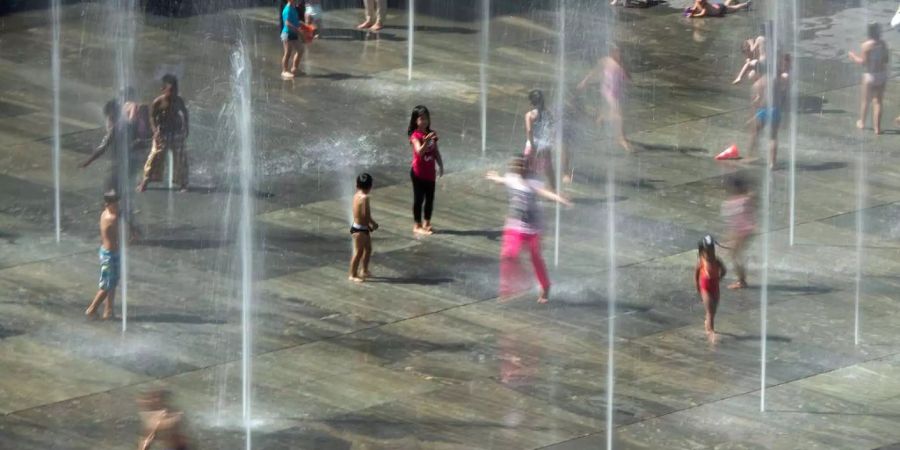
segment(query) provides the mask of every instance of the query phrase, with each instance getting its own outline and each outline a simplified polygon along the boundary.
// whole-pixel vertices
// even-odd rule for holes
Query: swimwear
[[[106,291],[114,291],[118,284],[120,275],[120,269],[119,252],[112,252],[101,247],[99,251],[100,267],[99,289]]]
[[[704,264],[700,269],[700,276],[699,283],[701,292],[706,293],[714,300],[719,300],[719,275],[718,271],[714,274],[709,274],[708,271],[709,267]]]
[[[780,116],[780,112],[778,108],[759,108],[755,116],[757,122],[768,123],[771,121],[773,127],[777,127],[780,123],[781,118]]]
[[[553,127],[552,118],[545,112],[539,110],[537,117],[532,126],[532,135],[534,143],[537,149],[530,149],[530,145],[526,142],[526,156],[529,156],[531,150],[535,150],[539,151],[547,149],[553,145]]]
[[[353,224],[350,229],[350,235],[354,234],[361,233],[369,234],[370,231],[368,227],[354,223]]]
[[[293,33],[282,33],[281,36],[281,40],[284,41],[297,41],[299,38],[297,34]]]
[[[607,102],[608,103],[612,104],[620,101],[624,90],[624,86],[626,79],[624,70],[616,64],[607,61],[604,68],[604,75],[601,90],[602,94]]]
[[[887,83],[889,76],[888,71],[884,71],[876,73],[864,73],[863,78],[864,82],[871,85],[876,86],[882,86]]]

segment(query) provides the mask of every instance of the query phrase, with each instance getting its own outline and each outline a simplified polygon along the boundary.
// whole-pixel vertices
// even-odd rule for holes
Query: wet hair
[[[746,194],[749,190],[748,182],[744,177],[740,175],[734,174],[734,175],[727,177],[725,181],[726,189],[729,193],[734,195],[741,194]]]
[[[534,107],[539,111],[543,111],[545,108],[545,104],[544,97],[542,91],[536,89],[529,92],[528,96],[530,104]]]
[[[116,99],[112,99],[107,101],[103,108],[104,115],[108,118],[114,119],[118,118],[121,113],[121,109],[119,104]]]
[[[372,188],[373,184],[373,178],[370,174],[366,173],[361,173],[356,179],[356,185],[357,189],[368,190]]]
[[[176,76],[172,74],[165,74],[162,78],[162,83],[164,86],[168,85],[172,87],[175,94],[177,95],[178,91],[178,81]]]
[[[707,256],[715,259],[715,248],[716,242],[712,235],[707,235],[698,242],[698,256],[700,257]]]
[[[508,170],[515,173],[524,174],[526,170],[526,161],[525,157],[521,154],[514,154],[510,159],[508,163]]]
[[[430,133],[432,131],[430,127],[430,113],[427,107],[423,105],[418,105],[413,108],[408,128],[408,134],[410,137],[418,127],[417,122],[418,118],[424,116],[429,119],[429,124],[426,128],[426,133]]]
[[[119,201],[119,196],[116,190],[112,189],[104,193],[103,197],[106,204],[110,204],[115,203]]]
[[[877,40],[881,39],[881,27],[879,23],[870,23],[867,28],[867,34],[870,39]]]

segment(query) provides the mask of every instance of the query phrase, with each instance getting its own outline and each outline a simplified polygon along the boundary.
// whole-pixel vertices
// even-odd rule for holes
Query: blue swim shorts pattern
[[[107,291],[113,290],[118,286],[120,274],[120,262],[118,252],[111,252],[101,247],[99,251],[100,267],[99,289]]]

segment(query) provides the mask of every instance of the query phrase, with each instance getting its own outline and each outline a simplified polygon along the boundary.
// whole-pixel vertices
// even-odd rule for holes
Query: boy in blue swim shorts
[[[111,190],[104,194],[104,200],[105,206],[100,218],[100,228],[101,246],[99,250],[100,268],[99,290],[85,312],[86,316],[92,318],[101,302],[104,302],[103,320],[107,320],[113,317],[113,308],[116,289],[118,285],[120,271],[119,250],[118,229],[119,213],[118,209],[119,197],[115,190]]]

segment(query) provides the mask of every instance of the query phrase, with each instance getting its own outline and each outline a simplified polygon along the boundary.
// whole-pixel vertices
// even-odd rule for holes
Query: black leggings
[[[411,169],[410,175],[413,186],[414,197],[413,206],[413,215],[415,223],[422,224],[423,206],[424,203],[424,220],[430,222],[434,203],[435,181],[424,180],[415,176]]]

